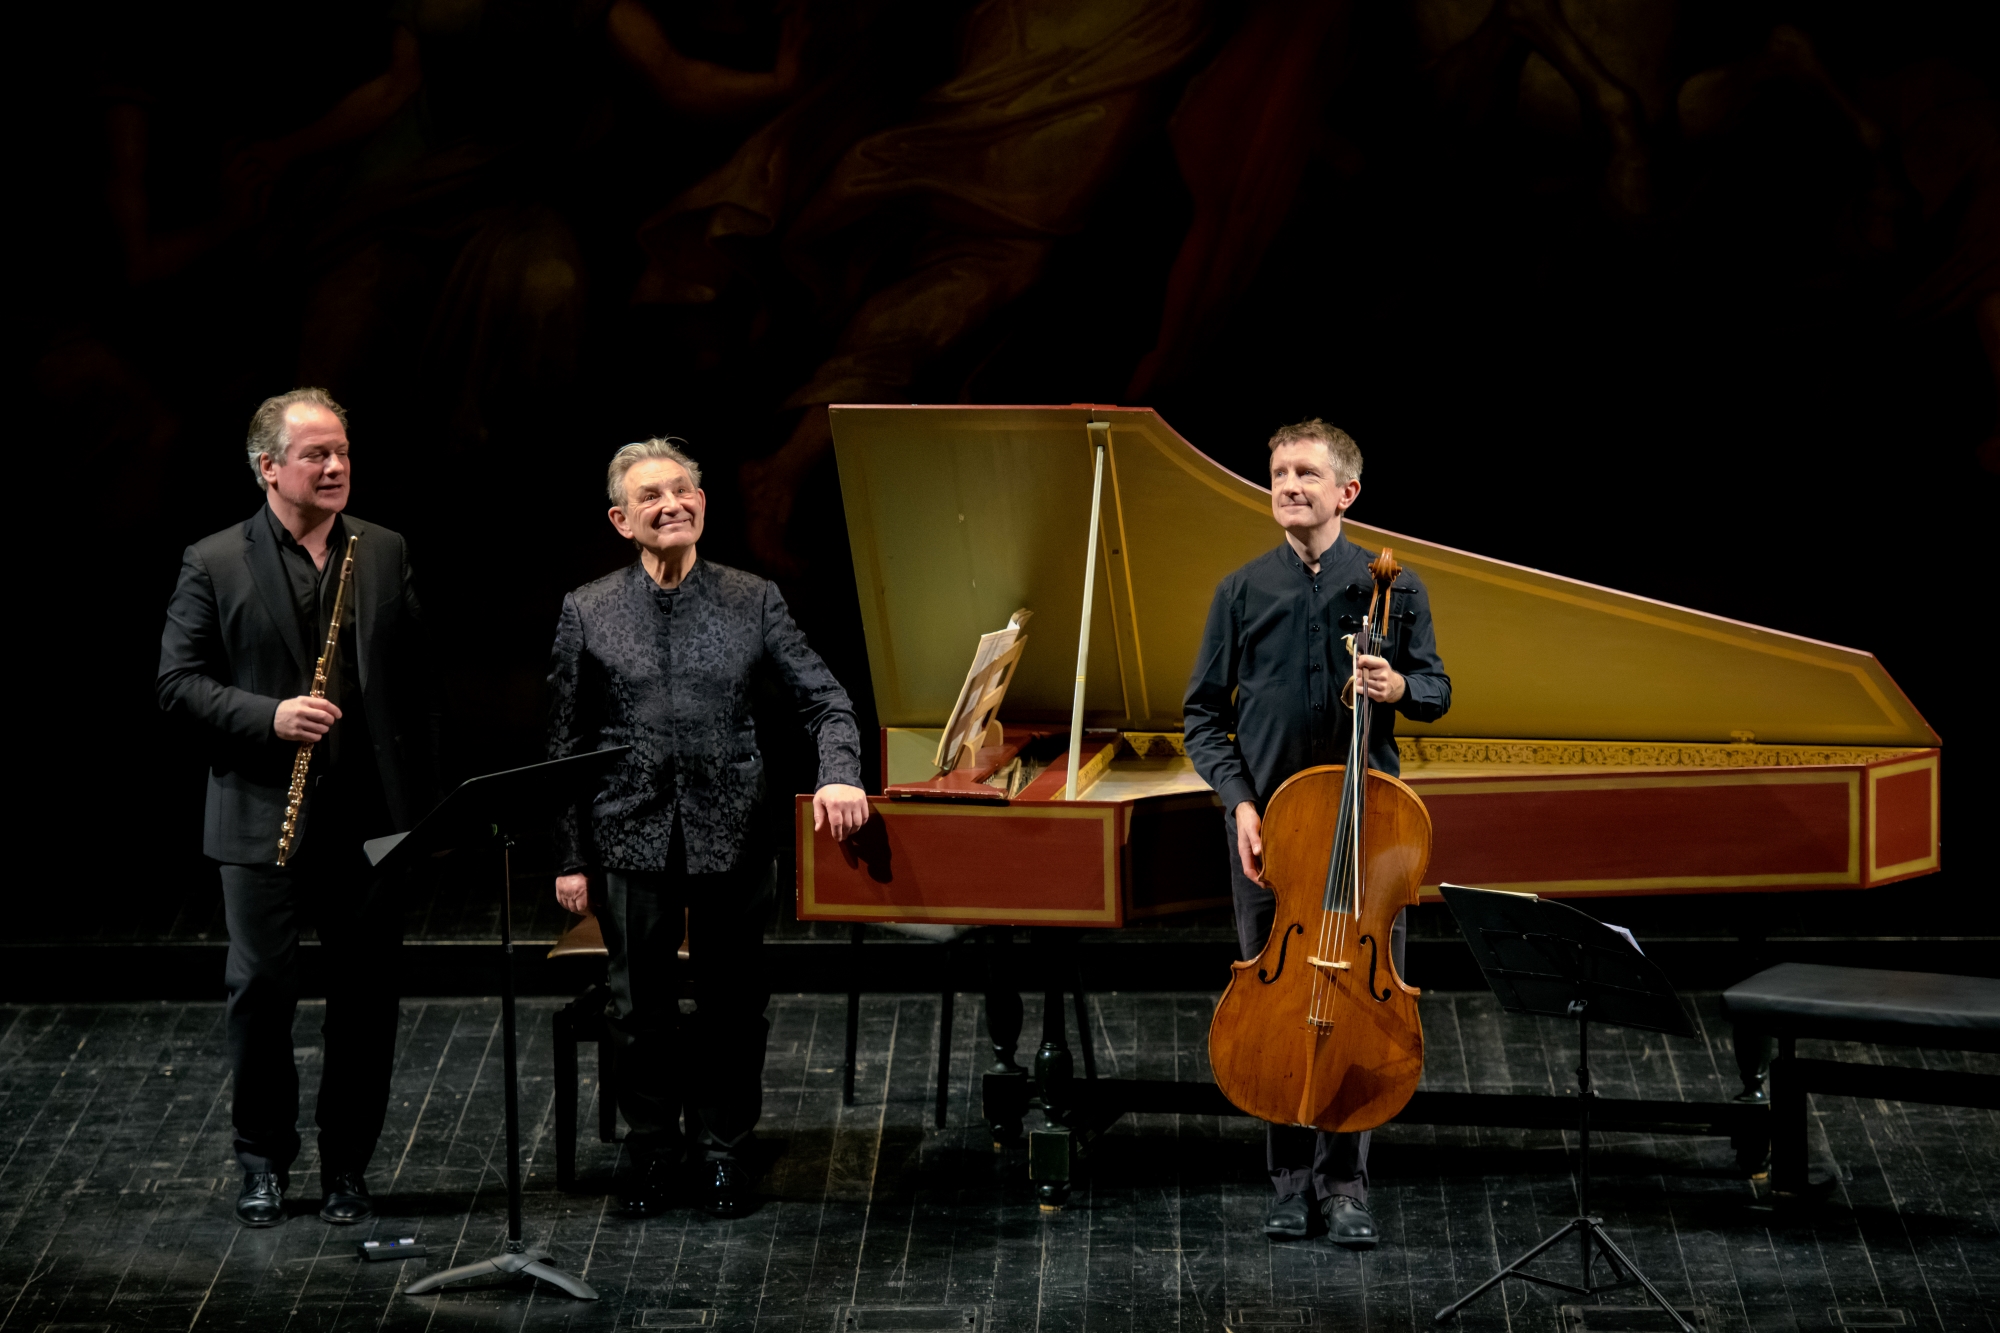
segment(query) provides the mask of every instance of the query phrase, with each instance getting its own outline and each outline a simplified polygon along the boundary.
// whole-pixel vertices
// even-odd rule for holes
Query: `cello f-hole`
[[[1379,1003],[1389,1001],[1393,991],[1386,986],[1378,993],[1375,989],[1375,981],[1378,964],[1378,946],[1373,934],[1362,934],[1359,942],[1369,945],[1370,951],[1368,994]]]
[[[1303,935],[1304,929],[1302,923],[1292,922],[1281,934],[1281,945],[1277,968],[1268,974],[1261,967],[1258,972],[1259,982],[1266,985],[1273,984],[1282,974],[1285,966],[1290,934],[1297,933]]]

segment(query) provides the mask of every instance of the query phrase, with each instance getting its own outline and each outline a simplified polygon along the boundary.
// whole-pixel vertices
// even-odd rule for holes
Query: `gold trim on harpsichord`
[[[1077,776],[1076,788],[1079,800],[1091,799],[1088,794],[1090,788],[1109,770],[1121,747],[1116,745],[1109,745],[1099,751],[1080,767]],[[1065,794],[1059,793],[1049,798],[1053,801],[1064,801],[1068,799]]]
[[[1723,772],[1651,777],[1640,775],[1570,780],[1477,782],[1423,785],[1419,793],[1426,802],[1466,796],[1575,792],[1590,790],[1631,790],[1753,785],[1833,785],[1846,789],[1846,866],[1839,872],[1814,871],[1787,873],[1619,877],[1490,882],[1509,891],[1564,896],[1580,895],[1653,894],[1720,890],[1857,887],[1863,885],[1863,793],[1860,773],[1850,770],[1795,773]],[[1428,902],[1441,899],[1437,883],[1422,884],[1419,895]]]
[[[1919,755],[1904,763],[1878,765],[1867,770],[1868,792],[1872,808],[1879,813],[1880,801],[1877,790],[1883,780],[1922,770],[1929,770],[1929,812],[1928,853],[1923,856],[1885,866],[1879,864],[1876,846],[1877,819],[1870,818],[1868,833],[1868,856],[1871,878],[1878,882],[1902,878],[1936,870],[1940,863],[1940,796],[1939,792],[1940,756],[1934,752]]]
[[[1553,775],[1546,778],[1480,776],[1425,779],[1423,774],[1404,775],[1426,802],[1449,797],[1534,794],[1556,792],[1667,790],[1698,787],[1848,785],[1851,817],[1858,819],[1861,772],[1849,768],[1780,772],[1765,770],[1709,770],[1685,773],[1605,772],[1603,776]],[[1858,850],[1850,859],[1855,873],[1859,868]]]
[[[1186,757],[1185,738],[1183,732],[1121,732],[1119,736],[1118,758],[1157,758]]]
[[[898,903],[891,909],[882,904],[822,902],[817,895],[816,854],[819,847],[810,828],[810,798],[800,797],[795,816],[806,839],[797,862],[801,919],[893,920],[899,922],[934,924],[986,924],[1015,923],[1116,925],[1120,912],[1120,879],[1121,811],[1116,805],[1081,801],[990,806],[917,803],[875,804],[876,818],[921,820],[930,817],[991,820],[1080,820],[1101,825],[1102,899],[1098,907],[1076,909],[962,906]]]
[[[1407,767],[1437,764],[1489,766],[1544,766],[1718,769],[1784,767],[1838,767],[1866,765],[1921,752],[1905,747],[1834,747],[1803,745],[1715,744],[1680,742],[1663,743],[1412,737],[1396,737],[1401,762]]]
[[[1833,889],[1859,887],[1862,882],[1858,875],[1843,877],[1816,874],[1773,874],[1767,875],[1677,876],[1511,882],[1494,886],[1505,891],[1556,897],[1633,895],[1637,896],[1727,890]],[[1443,901],[1437,884],[1421,885],[1418,895],[1423,902]]]

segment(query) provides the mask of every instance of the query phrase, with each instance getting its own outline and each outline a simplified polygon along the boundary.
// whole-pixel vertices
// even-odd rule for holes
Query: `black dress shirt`
[[[752,709],[755,682],[765,672],[775,675],[818,747],[818,784],[860,785],[860,737],[849,697],[797,628],[775,584],[748,573],[699,559],[675,591],[664,591],[637,562],[571,593],[564,599],[553,653],[550,759],[621,745],[634,747],[588,803],[561,818],[556,835],[560,867],[565,873],[595,868],[629,871],[666,871],[677,824],[684,840],[686,871],[699,874],[730,870],[744,853],[765,786]]]
[[[1338,698],[1353,669],[1343,637],[1357,631],[1372,594],[1371,555],[1342,537],[1322,555],[1318,574],[1308,570],[1287,541],[1226,577],[1216,591],[1184,703],[1185,750],[1227,811],[1246,800],[1262,806],[1286,779],[1307,767],[1346,762],[1354,714]],[[1396,579],[1385,657],[1406,680],[1406,695],[1394,705],[1370,704],[1369,766],[1393,775],[1401,771],[1393,728],[1397,712],[1423,723],[1442,717],[1450,706],[1451,686],[1437,652],[1427,590],[1407,569]]]
[[[302,639],[315,661],[324,648],[348,534],[343,519],[337,516],[328,534],[326,563],[320,567],[268,506],[263,512],[276,543],[291,591]],[[354,609],[351,600],[345,611],[334,671],[329,676],[324,697],[343,710],[343,716],[314,749],[313,772],[331,772],[349,747],[364,755],[369,753],[365,714],[357,708],[350,723],[344,702],[361,698],[355,642]]]

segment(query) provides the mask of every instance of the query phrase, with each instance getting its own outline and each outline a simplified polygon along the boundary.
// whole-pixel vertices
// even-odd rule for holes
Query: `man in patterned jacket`
[[[842,839],[858,830],[870,814],[860,783],[859,731],[849,698],[792,620],[775,584],[697,557],[706,509],[698,465],[671,440],[654,439],[620,448],[607,469],[611,524],[638,548],[639,560],[566,596],[553,652],[551,758],[625,744],[634,748],[587,805],[567,814],[559,824],[557,899],[570,911],[596,910],[609,954],[610,1022],[618,1052],[618,1091],[636,1171],[624,1195],[630,1212],[651,1217],[667,1206],[686,1152],[700,1205],[717,1216],[739,1216],[755,1205],[741,1156],[760,1114],[769,991],[758,956],[774,881],[770,851],[750,836],[764,784],[751,707],[754,681],[768,671],[788,689],[820,753],[814,820]],[[697,1013],[684,1026],[678,1006],[682,911],[686,908]]]

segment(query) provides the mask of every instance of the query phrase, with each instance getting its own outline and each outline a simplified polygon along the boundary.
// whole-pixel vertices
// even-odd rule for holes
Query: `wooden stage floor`
[[[1573,1134],[1393,1126],[1377,1134],[1374,1207],[1387,1241],[1372,1255],[1264,1240],[1261,1133],[1249,1120],[1154,1115],[1123,1120],[1104,1142],[1068,1211],[1036,1211],[1020,1151],[996,1156],[977,1112],[980,1003],[966,995],[957,1007],[950,1125],[931,1129],[938,999],[877,996],[866,1001],[857,1104],[843,1108],[839,1089],[844,1001],[832,995],[775,999],[763,1127],[768,1203],[731,1224],[688,1213],[628,1222],[603,1197],[618,1150],[586,1138],[582,1194],[555,1191],[547,1000],[523,1005],[528,1237],[604,1292],[596,1304],[518,1283],[416,1298],[399,1294],[426,1263],[359,1264],[354,1245],[368,1236],[418,1235],[440,1265],[495,1253],[505,1230],[497,1000],[406,1001],[388,1129],[369,1177],[385,1216],[375,1228],[332,1229],[316,1220],[316,1161],[299,1163],[300,1213],[268,1232],[237,1227],[220,1005],[179,1003],[0,1007],[0,1331],[106,1333],[145,1330],[757,1329],[798,1333],[996,1333],[1001,1330],[1424,1329],[1433,1310],[1563,1221],[1572,1204]],[[1699,1311],[1704,1332],[1852,1328],[1993,1329],[2000,1312],[2000,1116],[1992,1112],[1816,1097],[1813,1164],[1837,1179],[1829,1201],[1802,1217],[1776,1212],[1764,1188],[1736,1177],[1727,1141],[1610,1135],[1596,1162],[1596,1199],[1619,1239],[1672,1298]],[[1424,999],[1431,1089],[1553,1091],[1570,1085],[1570,1029],[1501,1015],[1489,995],[1433,992]],[[1691,997],[1707,1036],[1688,1042],[1599,1029],[1592,1052],[1602,1091],[1609,1096],[1720,1098],[1736,1090],[1727,1036],[1710,995]],[[1091,1001],[1101,1074],[1202,1078],[1209,996],[1112,994]],[[1513,1285],[1463,1317],[1461,1328],[1639,1333],[1666,1325],[1631,1309],[1574,1309],[1571,1299]],[[1843,1056],[2000,1071],[2000,1059],[1847,1048]],[[309,1089],[315,1085],[320,1008],[303,1005],[294,1034]]]

